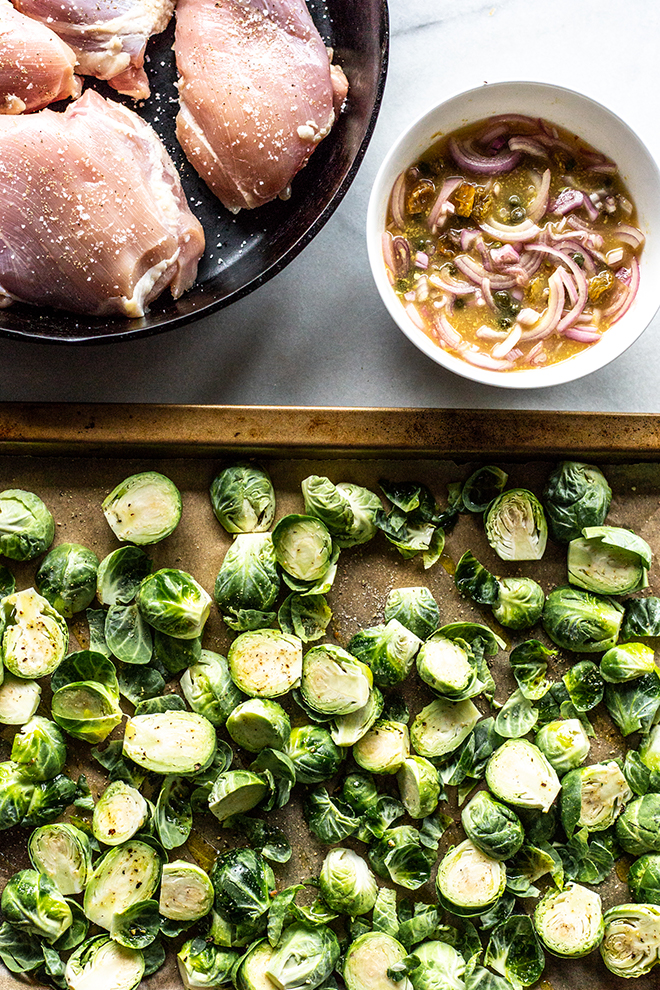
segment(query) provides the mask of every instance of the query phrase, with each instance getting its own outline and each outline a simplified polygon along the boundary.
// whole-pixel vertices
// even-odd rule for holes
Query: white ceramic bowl
[[[626,350],[640,335],[652,320],[660,302],[660,171],[650,152],[624,121],[600,104],[583,95],[558,86],[531,82],[506,82],[491,84],[462,93],[431,109],[402,134],[389,152],[376,177],[370,199],[367,220],[368,253],[373,275],[380,294],[393,319],[410,340],[431,359],[458,375],[489,385],[522,389],[545,387],[572,381],[603,367]],[[508,372],[486,370],[469,364],[438,346],[410,320],[388,279],[382,253],[382,238],[390,193],[397,176],[443,135],[471,123],[502,113],[519,113],[534,117],[542,117],[574,133],[616,162],[620,173],[636,205],[640,228],[647,238],[640,260],[640,285],[634,303],[623,317],[604,333],[602,340],[569,359],[546,367]]]

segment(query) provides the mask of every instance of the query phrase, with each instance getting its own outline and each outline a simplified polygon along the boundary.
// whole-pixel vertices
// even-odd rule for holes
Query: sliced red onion
[[[628,224],[619,224],[615,231],[617,239],[630,246],[633,250],[637,250],[643,246],[645,242],[645,235],[637,228]]]
[[[465,295],[475,293],[475,286],[472,284],[455,280],[441,272],[430,275],[429,280],[433,286],[453,295]]]
[[[607,308],[602,311],[602,318],[607,319],[612,323],[620,319],[628,310],[632,304],[635,298],[639,287],[640,279],[640,271],[637,259],[633,257],[631,261],[630,269],[620,269],[616,274],[617,279],[626,287],[625,292],[618,295],[616,300]]]
[[[509,243],[516,243],[530,241],[536,237],[541,233],[541,229],[532,221],[528,217],[520,223],[512,226],[500,223],[499,221],[493,220],[489,223],[484,223],[480,224],[481,230],[489,236],[496,240],[500,240]]]
[[[454,265],[471,281],[480,286],[483,279],[488,278],[493,289],[507,289],[511,288],[516,284],[515,278],[508,275],[489,272],[475,259],[468,255],[458,255],[454,260]]]
[[[499,343],[495,344],[491,350],[492,357],[499,359],[506,358],[519,342],[522,334],[522,327],[514,325],[504,340]]]
[[[579,327],[574,326],[565,330],[563,336],[569,339],[588,344],[593,343],[601,339],[601,334],[595,328]]]
[[[616,174],[618,170],[616,164],[600,152],[582,149],[580,155],[583,163],[588,170],[598,174]]]
[[[486,304],[491,310],[496,311],[496,306],[492,294],[490,278],[483,278],[481,284],[481,290]]]
[[[386,266],[393,272],[395,266],[395,262],[393,250],[393,236],[390,231],[385,230],[383,234],[382,239],[382,244],[383,258]]]
[[[480,136],[479,140],[483,145],[487,145],[496,138],[504,134],[511,133],[512,129],[536,133],[539,129],[538,121],[532,118],[519,114],[503,114],[491,118],[487,127]]]
[[[409,318],[415,325],[415,326],[421,330],[425,330],[426,328],[424,321],[416,306],[413,302],[408,302],[404,308]]]
[[[576,305],[578,298],[578,291],[574,281],[567,270],[560,267],[558,270],[571,305]]]
[[[505,331],[499,331],[485,324],[476,330],[475,335],[481,339],[496,341],[503,341],[509,334]]]
[[[439,342],[451,348],[457,348],[463,341],[462,336],[451,324],[444,313],[440,313],[434,321],[434,325],[437,337]]]
[[[503,359],[495,359],[490,355],[477,351],[465,350],[462,354],[463,359],[474,365],[489,370],[494,370],[499,371],[511,369],[515,367],[514,361]]]
[[[548,206],[548,212],[560,215],[564,215],[582,206],[584,199],[584,193],[580,190],[573,188],[562,190],[558,195]]]
[[[405,237],[398,235],[393,238],[392,247],[392,252],[394,260],[394,271],[397,277],[403,277],[409,272],[412,259],[410,245]]]
[[[394,184],[391,195],[390,204],[393,219],[396,225],[402,230],[405,228],[405,194],[406,174],[404,170],[397,178]]]
[[[489,157],[475,152],[472,139],[460,143],[454,138],[449,138],[448,149],[455,162],[467,172],[486,175],[496,175],[508,173],[517,165],[521,158],[521,153],[504,149],[495,155]]]
[[[624,253],[623,248],[617,248],[611,250],[607,252],[606,257],[607,264],[611,267],[618,265],[623,261]]]
[[[570,310],[560,321],[557,328],[560,332],[572,325],[577,317],[583,310],[587,300],[588,288],[584,273],[567,253],[547,245],[536,244],[538,245],[528,245],[528,250],[541,252],[557,258],[567,267],[573,276],[578,292],[578,299]]]
[[[443,208],[448,202],[449,198],[463,182],[462,176],[447,178],[442,186],[438,195],[429,213],[426,221],[429,228],[433,229],[436,227],[443,216]]]
[[[417,251],[415,257],[415,263],[417,267],[424,270],[428,269],[429,263],[429,255],[425,252]]]
[[[532,221],[536,222],[544,216],[547,208],[551,178],[551,174],[550,169],[546,169],[537,188],[537,192],[534,199],[527,209],[527,217]],[[536,173],[531,174],[536,175]]]
[[[482,236],[476,228],[465,228],[461,230],[459,240],[461,249],[464,251],[470,251],[476,244],[477,239]]]
[[[545,355],[545,345],[544,341],[539,341],[531,348],[527,355],[527,360],[533,363],[543,354],[543,363],[547,359]]]
[[[515,135],[509,139],[508,144],[509,148],[513,151],[519,151],[537,157],[549,158],[547,152],[543,145],[533,138],[526,136],[519,136]]]
[[[558,270],[554,270],[548,281],[549,294],[547,303],[547,307],[538,324],[532,328],[523,330],[521,336],[524,342],[543,339],[547,337],[557,328],[564,305],[565,295],[564,283]]]
[[[501,267],[510,264],[517,264],[520,259],[520,253],[510,244],[506,244],[499,248],[492,248],[490,251],[490,256],[495,267]]]

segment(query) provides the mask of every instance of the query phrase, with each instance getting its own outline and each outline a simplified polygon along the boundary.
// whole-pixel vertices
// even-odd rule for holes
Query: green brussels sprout
[[[589,738],[581,722],[577,718],[554,720],[543,725],[536,734],[535,743],[558,774],[561,775],[580,766],[588,755],[590,748]]]
[[[275,629],[262,629],[245,632],[235,638],[229,649],[228,659],[231,678],[240,690],[252,697],[274,698],[285,694],[300,684],[302,673],[302,642],[298,637],[287,634]]]
[[[493,549],[502,560],[540,560],[544,553],[547,540],[547,524],[542,506],[534,494],[526,489],[516,488],[504,492],[493,500],[484,512],[484,523],[487,539]]]
[[[375,806],[378,798],[378,789],[371,775],[357,772],[349,774],[345,779],[342,785],[342,796],[345,802],[357,813],[362,813]]]
[[[410,754],[410,738],[408,728],[403,722],[383,719],[378,719],[368,731],[357,741],[352,750],[355,761],[360,767],[373,773],[386,774],[397,774]]]
[[[0,763],[0,830],[5,830],[21,823],[27,813],[34,794],[34,782],[22,774],[19,765],[7,761]]]
[[[425,640],[429,636],[438,628],[440,617],[438,605],[429,589],[424,586],[414,586],[393,589],[389,594],[385,604],[384,618],[386,623],[393,619],[397,620],[421,640]]]
[[[525,914],[514,914],[496,925],[488,942],[484,956],[484,963],[505,979],[505,990],[512,986],[519,987],[535,985],[543,973],[545,965],[545,956],[531,918]],[[495,984],[499,990],[501,983]]]
[[[60,774],[50,780],[39,782],[30,781],[31,791],[29,805],[20,823],[23,827],[34,827],[49,823],[58,818],[73,801],[76,794],[76,785],[67,775]]]
[[[338,770],[344,753],[334,743],[328,730],[318,725],[304,725],[292,729],[285,752],[294,765],[297,781],[301,783],[319,783],[332,777]]]
[[[36,572],[35,581],[37,589],[62,616],[69,618],[88,607],[95,597],[99,562],[94,552],[78,544],[66,543],[53,548],[45,557]]]
[[[128,545],[119,548],[107,555],[99,564],[96,581],[96,593],[100,603],[108,606],[130,603],[135,597],[142,581],[151,573],[153,565],[149,557],[137,546]]]
[[[588,660],[584,660],[577,663],[563,676],[562,680],[565,686],[574,709],[579,713],[583,713],[592,709],[602,701],[604,694],[604,681],[596,664]]]
[[[292,592],[284,601],[277,614],[277,619],[282,631],[296,636],[306,643],[318,640],[323,638],[332,617],[332,612],[323,594],[312,594]]]
[[[632,796],[632,792],[617,762],[612,760],[601,763],[577,768],[568,772],[563,778],[561,784],[561,817],[565,832],[570,837],[577,828],[586,828],[590,831],[601,831],[610,827],[621,813]]]
[[[606,683],[605,688],[605,704],[612,719],[624,736],[637,731],[647,732],[657,715],[660,704],[660,673],[655,669],[650,673],[630,681],[619,683]]]
[[[440,799],[441,787],[438,771],[432,763],[420,756],[410,756],[403,763],[397,773],[397,782],[402,803],[410,817],[418,819],[426,817],[434,812]]]
[[[443,696],[454,701],[462,701],[479,693],[483,688],[483,684],[479,678],[479,673],[468,644],[461,640],[455,641],[436,632],[430,636],[422,646],[417,655],[416,664],[420,678],[434,690]]]
[[[330,850],[326,856],[321,869],[319,880],[321,895],[328,906],[333,910],[353,917],[369,913],[374,906],[378,889],[376,880],[366,861],[351,849],[337,847]]]
[[[639,753],[642,763],[652,771],[660,771],[660,723],[656,723],[650,729],[648,733],[641,740],[639,748]]]
[[[111,932],[114,917],[140,901],[151,899],[160,884],[164,855],[155,846],[134,838],[122,844],[111,848],[96,863],[85,889],[83,907],[86,917],[94,924]]]
[[[153,633],[153,647],[152,660],[153,664],[162,666],[167,674],[174,675],[200,662],[202,655],[202,636],[185,639],[174,637],[154,628]]]
[[[622,812],[616,823],[616,837],[624,851],[636,856],[651,852],[660,852],[660,793],[649,792],[630,801]],[[628,797],[632,796],[632,792],[628,791]]]
[[[368,666],[372,671],[374,683],[382,688],[388,688],[405,680],[413,664],[415,656],[422,644],[420,639],[396,619],[390,619],[385,625],[381,625],[359,631],[352,637],[348,644],[348,651]]]
[[[456,750],[472,731],[480,717],[480,713],[471,700],[454,701],[443,697],[435,700],[425,707],[415,718],[410,729],[410,737],[413,748],[418,755],[432,759],[443,756]]]
[[[551,640],[559,647],[577,652],[601,652],[607,650],[616,644],[624,614],[623,606],[609,599],[567,586],[563,586],[554,590],[547,596],[542,617],[544,629]]]
[[[51,779],[61,773],[66,761],[66,745],[61,731],[55,723],[41,716],[34,715],[30,720],[23,724],[19,732],[14,736],[10,757],[13,762],[20,765],[21,774],[31,779],[39,781]]]
[[[219,522],[228,533],[241,533],[264,532],[269,529],[275,514],[275,493],[269,476],[265,470],[254,464],[238,463],[226,467],[217,474],[210,486],[210,498],[213,511]]]
[[[206,872],[197,865],[181,860],[177,860],[163,864],[159,904],[160,914],[165,918],[181,921],[191,921],[200,919],[209,913],[213,905],[215,895],[212,883]]]
[[[147,623],[157,630],[173,637],[186,640],[200,637],[210,612],[211,598],[189,573],[173,568],[163,568],[144,578],[137,593],[137,605],[140,613]]]
[[[18,561],[31,560],[46,551],[50,546],[54,538],[55,528],[53,517],[41,499],[33,493],[16,489],[9,489],[0,493],[0,552],[9,558]]]
[[[325,787],[318,786],[307,793],[303,805],[303,815],[310,831],[321,843],[330,844],[340,842],[355,833],[360,823],[359,819],[355,815],[352,808],[343,801],[329,794]]]
[[[260,921],[267,914],[271,901],[271,891],[276,887],[272,870],[264,858],[253,850],[248,848],[231,850],[218,856],[211,869],[210,877],[215,893],[215,908],[229,921],[234,924]]]
[[[467,550],[462,556],[456,565],[454,576],[454,583],[460,594],[468,596],[478,603],[494,605],[497,600],[498,594],[498,581],[474,556],[471,550]]]
[[[50,878],[62,895],[67,896],[80,893],[84,890],[92,870],[92,846],[86,833],[69,823],[51,823],[35,828],[28,841],[28,854],[34,869]]]
[[[182,981],[187,990],[202,990],[214,988],[230,982],[233,968],[240,958],[238,951],[208,943],[205,939],[198,937],[184,943],[177,955],[177,962]]]
[[[25,725],[32,720],[39,705],[41,694],[41,687],[38,681],[16,677],[6,672],[0,686],[0,724],[13,725]]]
[[[476,848],[491,859],[505,860],[516,854],[522,846],[525,838],[524,830],[520,819],[513,810],[495,799],[488,791],[482,790],[477,792],[463,810],[461,816],[462,825],[467,836]]]
[[[257,942],[253,942],[235,969],[234,980],[236,990],[269,990],[272,983],[266,973],[266,969],[275,950],[266,939]]]
[[[627,881],[636,902],[649,903],[660,905],[660,852],[652,852],[643,854],[633,862],[628,873]]]
[[[626,641],[639,638],[660,636],[660,598],[653,596],[628,599],[624,604],[624,618],[621,633],[621,638]]]
[[[581,538],[571,540],[568,547],[567,563],[569,583],[595,593],[620,595],[643,589],[648,586],[648,570],[651,566],[652,552],[648,544],[629,530],[616,527],[596,526],[583,529]]]
[[[241,814],[254,808],[265,798],[268,792],[268,784],[265,776],[246,770],[229,770],[218,775],[210,791],[208,801],[209,809],[215,816],[221,822],[234,815]]]
[[[3,627],[1,649],[1,658],[7,670],[18,677],[29,678],[38,678],[52,673],[65,656],[68,643],[68,628],[65,620],[46,599],[31,588],[6,597],[0,604],[0,623]]]
[[[597,467],[574,461],[562,461],[550,475],[546,483],[543,498],[551,534],[554,540],[566,543],[580,536],[585,527],[600,526],[604,522],[611,502],[612,492],[602,472]]]
[[[577,883],[570,882],[561,890],[548,890],[534,910],[534,924],[537,933],[545,947],[554,955],[571,958],[578,958],[586,955],[598,946],[602,940],[604,932],[604,925],[601,899],[599,894]]]
[[[388,975],[390,970],[405,960],[407,952],[403,945],[393,937],[383,932],[366,932],[353,941],[346,952],[343,968],[343,977],[348,990],[392,990],[396,987],[401,987],[401,990],[410,990],[410,983],[406,980],[396,984]]]
[[[71,909],[62,894],[48,875],[29,869],[18,872],[9,878],[3,890],[0,905],[4,919],[15,928],[44,939],[51,946],[71,925],[73,919]]]
[[[112,661],[107,657],[91,650],[81,650],[68,655],[54,672],[51,677],[51,686],[54,693],[64,687],[82,682],[92,682],[103,688],[112,702],[118,702],[120,696],[116,668]]]
[[[182,691],[188,703],[193,710],[206,718],[216,727],[224,725],[229,715],[243,700],[243,696],[232,680],[227,660],[220,654],[207,650],[202,650],[200,660],[185,671],[180,682]]]
[[[327,477],[311,476],[303,480],[301,485],[306,514],[321,520],[339,547],[350,547],[368,542],[376,534],[375,515],[382,507],[379,497],[367,489],[352,483],[340,483],[335,486]]]
[[[104,633],[106,643],[113,656],[125,663],[138,664],[148,664],[152,658],[153,648],[153,641],[152,630],[139,612],[136,604],[118,604],[110,606],[105,616]]]
[[[145,769],[158,773],[192,774],[205,769],[212,763],[216,750],[217,741],[214,726],[205,718],[197,713],[184,711],[170,711],[160,713],[135,716],[127,720],[124,733],[123,754]]]
[[[123,716],[117,700],[100,684],[89,681],[69,683],[58,689],[54,694],[51,702],[53,719],[68,735],[94,743],[102,742],[121,721]]]
[[[5,565],[0,565],[0,599],[14,593],[16,589],[16,581],[15,577],[9,569]]]
[[[271,607],[276,600],[280,587],[280,581],[272,538],[269,533],[246,533],[237,535],[227,551],[216,579],[214,591],[214,598],[221,611],[231,611],[236,612],[242,609],[253,609],[265,611]]]
[[[340,957],[340,947],[336,934],[326,925],[314,925],[303,921],[295,923],[286,928],[281,939],[270,958],[265,971],[267,977],[280,990],[313,990],[323,984],[333,971]]]
[[[600,660],[600,674],[607,683],[622,683],[655,672],[655,662],[653,650],[644,644],[633,642],[615,646],[605,652]]]
[[[337,645],[330,644],[310,648],[303,657],[300,691],[304,700],[313,710],[325,715],[345,715],[362,708],[366,705],[373,682],[372,672],[368,666]]]
[[[648,974],[660,961],[660,907],[650,904],[618,904],[606,911],[604,918],[604,936],[600,946],[600,953],[605,965],[614,975],[626,978],[635,978]]]
[[[547,812],[560,792],[561,784],[556,772],[539,748],[524,738],[507,739],[490,757],[486,766],[485,777],[488,788],[496,797],[508,804]]]
[[[459,916],[470,917],[482,914],[493,906],[503,893],[506,885],[506,868],[502,862],[484,854],[470,840],[466,839],[448,851],[440,862],[436,878],[436,890],[440,904],[447,910]]]
[[[286,711],[276,702],[269,699],[252,698],[239,704],[227,718],[226,727],[227,731],[235,743],[250,752],[258,752],[265,748],[282,750],[286,747],[291,731],[291,723]]]
[[[461,498],[464,508],[470,513],[483,513],[494,499],[502,493],[508,479],[508,475],[498,467],[490,465],[486,465],[478,468],[472,473],[464,483],[461,490]]]
[[[530,578],[524,577],[508,577],[498,580],[498,597],[492,608],[493,616],[502,626],[515,630],[520,630],[530,628],[540,619],[543,612],[545,597],[543,590],[539,584]]]
[[[374,871],[380,876],[408,889],[417,889],[430,880],[431,872],[436,860],[436,850],[423,842],[421,832],[411,826],[398,826],[393,828],[385,828],[369,849],[369,858]]]
[[[409,964],[414,967],[410,972],[410,983],[415,990],[436,990],[439,983],[446,990],[462,990],[466,985],[463,979],[466,967],[462,954],[454,946],[442,941],[433,940],[424,942],[414,947],[414,963]],[[398,973],[396,966],[394,970]]]
[[[178,489],[170,479],[155,471],[147,471],[130,476],[116,486],[104,500],[102,504],[103,513],[112,531],[120,541],[140,545],[154,544],[168,536],[174,531],[180,520],[182,509],[181,496]]]
[[[139,832],[146,831],[151,814],[151,810],[149,804],[136,788],[120,780],[115,780],[107,786],[95,806],[92,821],[92,830],[95,838],[104,845],[115,846],[120,845]]]
[[[384,704],[384,699],[382,694],[376,686],[370,690],[368,701],[364,707],[345,715],[335,717],[332,721],[330,730],[331,736],[336,745],[342,747],[354,746],[371,728],[383,712]]]
[[[273,530],[272,538],[278,563],[290,576],[302,581],[316,581],[322,577],[331,565],[332,551],[332,539],[325,525],[318,519],[312,516],[292,514],[282,517]]]
[[[135,990],[140,984],[145,971],[144,955],[140,950],[123,946],[107,935],[99,935],[85,941],[77,947],[68,960],[65,971],[66,984],[69,990],[83,990],[95,986],[104,987],[111,985],[113,990]]]

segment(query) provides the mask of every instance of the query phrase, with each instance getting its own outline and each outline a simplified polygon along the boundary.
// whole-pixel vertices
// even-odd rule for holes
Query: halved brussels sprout
[[[38,678],[53,672],[65,656],[68,643],[68,628],[65,620],[50,603],[33,589],[29,588],[10,595],[2,600],[0,608],[4,623],[2,635],[1,658],[7,670],[20,678]]]
[[[413,586],[393,589],[389,594],[385,605],[384,618],[386,623],[393,619],[397,620],[420,639],[424,640],[439,627],[439,607],[430,590],[424,586]]]
[[[102,503],[102,509],[109,526],[120,541],[141,545],[154,544],[170,535],[179,523],[182,510],[181,496],[178,489],[170,479],[155,471],[147,471],[130,476],[115,487]]]
[[[230,533],[264,532],[269,529],[275,514],[275,493],[269,476],[265,470],[255,464],[245,463],[237,463],[223,468],[214,479],[210,487],[210,499],[214,514],[225,530]]]
[[[144,578],[137,593],[137,605],[140,613],[147,623],[157,630],[175,638],[187,640],[200,636],[210,612],[211,598],[192,576],[186,572],[173,568],[163,568]]]
[[[207,915],[213,906],[214,896],[213,886],[206,872],[197,865],[181,860],[177,860],[164,864],[162,873],[159,903],[160,914],[168,919],[190,921],[199,919]]]
[[[322,865],[319,881],[321,895],[330,908],[353,917],[365,914],[372,910],[376,899],[378,888],[376,880],[366,861],[351,849],[336,847],[329,851]]]
[[[245,770],[230,770],[218,775],[213,785],[208,798],[209,809],[220,822],[236,814],[241,814],[254,808],[263,800],[268,791],[268,783],[264,776]]]
[[[108,785],[95,806],[92,821],[92,830],[95,838],[106,845],[117,846],[131,838],[138,832],[143,830],[151,815],[149,804],[136,788],[120,780],[116,780]]]
[[[563,461],[556,467],[547,480],[543,498],[552,537],[561,542],[567,542],[580,536],[586,526],[601,526],[607,514],[611,502],[612,492],[602,472],[595,466],[573,461]]]
[[[547,540],[547,524],[543,508],[535,495],[526,489],[516,488],[504,492],[491,502],[484,513],[484,524],[488,542],[502,560],[540,560],[544,553]]]
[[[301,485],[306,514],[320,519],[329,531],[337,545],[341,547],[350,547],[368,542],[376,534],[375,515],[382,507],[379,497],[367,489],[352,483],[340,483],[335,486],[327,477],[311,476],[303,480]]]
[[[198,937],[185,942],[177,955],[177,960],[179,972],[184,985],[189,990],[204,990],[230,983],[233,968],[240,958],[239,952],[231,949],[218,946],[208,942],[202,938]]]
[[[557,646],[577,652],[600,652],[608,650],[616,644],[623,619],[624,611],[622,606],[607,598],[597,596],[589,592],[567,586],[563,586],[550,592],[546,599],[542,618],[544,629],[549,637]]]
[[[457,562],[454,574],[454,582],[459,594],[468,596],[478,603],[492,605],[496,602],[498,594],[498,580],[477,560],[472,551],[468,549]]]
[[[403,763],[397,773],[397,782],[402,803],[410,816],[417,819],[426,817],[434,812],[439,802],[441,787],[438,771],[432,763],[420,756],[410,756]]]
[[[484,854],[468,839],[446,852],[439,865],[436,880],[436,890],[440,904],[447,910],[460,916],[469,917],[483,914],[501,897],[506,885],[506,869],[503,863]]]
[[[604,936],[600,946],[601,955],[605,965],[614,975],[626,978],[635,978],[648,974],[660,961],[660,907],[649,904],[619,904],[609,909],[604,916]]]
[[[542,615],[545,599],[545,595],[540,585],[532,579],[527,577],[506,577],[498,580],[498,597],[492,608],[494,618],[504,627],[516,630],[528,629],[535,625]]]
[[[462,955],[454,946],[442,941],[432,940],[414,946],[414,952],[407,968],[414,990],[437,990],[439,980],[443,990],[462,990],[467,985],[463,980],[466,968],[465,962]]]
[[[271,958],[275,950],[265,938],[264,940],[252,943],[236,968],[234,978],[235,990],[272,990],[273,985],[266,973]]]
[[[285,929],[282,937],[268,963],[265,971],[267,976],[279,990],[312,990],[324,983],[334,969],[340,955],[340,947],[336,934],[326,925],[315,925],[305,922],[297,922]]]
[[[622,683],[656,671],[654,652],[650,647],[640,643],[633,642],[615,646],[606,651],[600,660],[600,674],[607,683]]]
[[[239,689],[249,696],[256,697],[273,698],[283,695],[300,684],[302,673],[302,642],[298,637],[284,633],[275,629],[263,629],[245,632],[235,638],[228,652],[229,669],[232,679]]]
[[[10,759],[20,765],[21,773],[33,780],[48,780],[62,772],[66,761],[66,747],[64,738],[58,726],[53,722],[41,716],[33,715],[14,736]],[[3,704],[0,699],[0,721],[3,721],[1,709]],[[0,698],[3,691],[0,687]]]
[[[61,728],[71,736],[93,743],[102,742],[121,721],[123,716],[117,700],[102,684],[89,681],[81,681],[67,684],[54,693],[51,704],[53,718]]]
[[[36,572],[35,581],[37,589],[62,616],[69,618],[88,607],[95,597],[99,562],[94,552],[79,544],[65,543],[56,547],[46,555]]]
[[[122,845],[111,848],[96,864],[85,889],[83,909],[87,918],[99,927],[111,930],[114,916],[122,913],[137,902],[150,899],[158,888],[161,877],[163,859],[156,847],[138,839],[132,839]]]
[[[534,924],[538,935],[546,948],[554,955],[571,958],[578,958],[586,955],[598,946],[602,940],[604,931],[602,904],[599,894],[577,883],[570,882],[561,890],[548,890],[534,910]]]
[[[343,975],[347,990],[397,990],[412,990],[412,985],[407,978],[395,981],[388,975],[390,970],[405,960],[407,952],[403,945],[390,935],[375,931],[365,933],[353,941],[346,952],[343,968]]]
[[[321,646],[312,647],[303,657],[302,672],[300,688],[303,699],[313,710],[325,715],[346,715],[366,706],[373,683],[372,672],[368,666],[337,645],[325,644]]]
[[[319,725],[303,725],[292,729],[286,749],[286,754],[294,765],[297,781],[301,783],[319,783],[332,777],[338,770],[344,754],[334,742],[328,730]]]
[[[6,672],[0,686],[0,724],[15,725],[24,725],[32,720],[39,705],[41,694],[41,687],[38,681],[16,677]]]
[[[18,489],[9,489],[0,493],[0,552],[9,558],[18,561],[30,560],[38,556],[49,548],[54,538],[55,526],[52,515],[44,503],[36,494]]]
[[[186,669],[180,681],[182,691],[191,709],[206,718],[216,727],[223,725],[235,707],[243,701],[243,696],[231,678],[228,662],[221,654],[208,650],[202,650],[200,660]]]
[[[648,584],[648,570],[651,566],[652,552],[648,544],[629,530],[616,527],[596,526],[583,529],[581,538],[572,540],[568,547],[567,563],[569,583],[596,593],[621,595],[645,588]]]
[[[35,870],[48,876],[64,897],[80,893],[84,890],[92,870],[92,848],[87,834],[70,823],[53,823],[41,826],[34,830],[28,841],[28,854]]]
[[[0,902],[3,918],[15,928],[43,939],[51,945],[71,926],[73,918],[70,906],[51,878],[47,875],[27,868],[11,876],[5,885]]]
[[[643,903],[652,903],[660,906],[660,852],[645,853],[633,862],[628,873],[627,882],[636,901]]]
[[[649,852],[660,852],[660,793],[650,792],[629,801],[616,823],[616,837],[623,850],[635,856],[642,855]]]
[[[280,750],[285,748],[291,732],[291,723],[286,711],[276,702],[268,699],[252,698],[237,705],[227,719],[226,726],[227,731],[236,744],[253,753],[268,748]]]
[[[562,823],[568,836],[572,835],[576,828],[586,828],[590,831],[601,831],[611,826],[632,796],[632,792],[617,762],[612,760],[571,770],[563,777],[561,785],[561,813]]]
[[[453,752],[467,738],[479,719],[480,713],[471,700],[452,701],[446,698],[438,698],[425,707],[415,718],[410,729],[410,735],[412,746],[418,755],[433,759]]]
[[[210,766],[216,751],[216,735],[214,726],[205,718],[197,713],[184,711],[169,711],[160,713],[134,716],[126,722],[123,743],[123,754],[145,769],[160,773],[191,774]]]
[[[461,490],[461,500],[466,510],[473,513],[483,513],[491,502],[502,493],[509,476],[499,467],[490,465],[484,465],[476,469],[467,479],[464,483]]]
[[[396,619],[390,619],[386,625],[381,625],[359,631],[349,640],[348,651],[364,663],[368,665],[372,672],[375,684],[383,688],[388,688],[404,680],[412,667],[416,655],[421,645],[421,640]]]
[[[560,792],[561,785],[556,772],[539,748],[524,738],[509,739],[494,752],[488,761],[485,774],[487,786],[494,795],[508,804],[547,812]]]
[[[639,748],[639,753],[642,763],[651,770],[656,771],[660,771],[660,723],[657,723],[652,726],[647,734],[642,738]]]
[[[370,691],[368,701],[364,707],[346,715],[338,716],[332,720],[330,731],[333,740],[337,746],[346,747],[354,745],[366,734],[383,712],[384,700],[382,693],[376,686]]]
[[[440,694],[455,701],[460,701],[479,693],[484,688],[479,678],[477,666],[474,662],[467,643],[450,639],[436,632],[423,644],[417,656],[416,663],[418,673],[422,680]]]
[[[545,724],[536,734],[535,743],[555,770],[561,775],[580,766],[589,754],[590,746],[589,738],[579,718],[554,720]]]
[[[396,774],[410,754],[410,737],[407,725],[402,722],[380,719],[363,735],[353,747],[353,757],[358,765],[372,773],[387,774]]]
[[[236,612],[241,609],[268,610],[276,600],[280,587],[280,581],[274,547],[270,533],[246,533],[237,535],[226,553],[216,579],[214,590],[214,598],[221,611],[229,610]]]
[[[90,650],[81,650],[68,655],[51,676],[51,686],[54,693],[64,687],[82,682],[92,682],[104,688],[108,696],[113,702],[118,703],[120,695],[116,669],[112,661],[104,655]]]
[[[271,892],[275,887],[273,871],[263,857],[250,848],[231,850],[218,856],[213,865],[210,876],[215,892],[215,908],[229,921],[235,924],[259,921],[267,912],[271,902]]]
[[[113,990],[134,990],[139,986],[145,971],[145,962],[142,950],[124,947],[107,935],[99,935],[85,941],[75,949],[67,962],[65,972],[66,983],[69,990],[89,990],[93,987],[103,988],[111,986]]]
[[[466,835],[481,852],[492,859],[505,860],[514,855],[522,846],[526,836],[520,819],[513,810],[497,800],[486,790],[479,790],[462,811],[461,820]]]
[[[273,530],[272,538],[278,563],[290,576],[303,581],[315,581],[321,578],[330,567],[332,555],[332,539],[325,525],[318,519],[312,516],[292,514],[282,517]]]
[[[151,573],[153,564],[149,557],[137,546],[123,546],[112,552],[103,559],[98,567],[96,592],[99,602],[108,606],[116,604],[127,604],[133,600],[143,579]]]

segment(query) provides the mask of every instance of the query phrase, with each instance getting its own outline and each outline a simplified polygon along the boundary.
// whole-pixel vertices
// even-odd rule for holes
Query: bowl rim
[[[394,179],[400,171],[414,160],[414,153],[406,153],[416,136],[425,129],[430,133],[425,141],[418,141],[420,151],[428,147],[432,141],[458,127],[478,121],[489,114],[470,112],[470,102],[476,97],[500,96],[512,103],[522,91],[529,96],[537,92],[549,100],[553,94],[592,108],[600,117],[614,124],[636,150],[656,188],[660,224],[660,169],[654,156],[627,122],[608,107],[582,92],[556,84],[531,80],[507,80],[485,84],[455,93],[419,114],[397,137],[382,162],[374,180],[368,206],[366,223],[367,249],[372,274],[382,300],[394,321],[411,342],[432,360],[454,374],[480,384],[519,390],[551,387],[574,381],[601,369],[621,355],[637,340],[652,321],[660,308],[660,294],[653,296],[650,289],[643,297],[645,307],[638,306],[639,292],[634,305],[620,322],[625,329],[633,321],[627,317],[637,317],[632,330],[608,336],[617,324],[610,328],[598,344],[560,362],[539,368],[500,372],[481,368],[453,355],[434,342],[410,320],[387,278],[381,247],[386,206]],[[449,114],[465,104],[464,123],[447,128],[430,125],[440,116]],[[543,113],[546,118],[562,127],[568,127],[559,119],[555,120]],[[509,112],[530,112],[512,107]],[[506,113],[508,108],[504,107],[498,113]],[[650,280],[641,283],[648,286]]]

